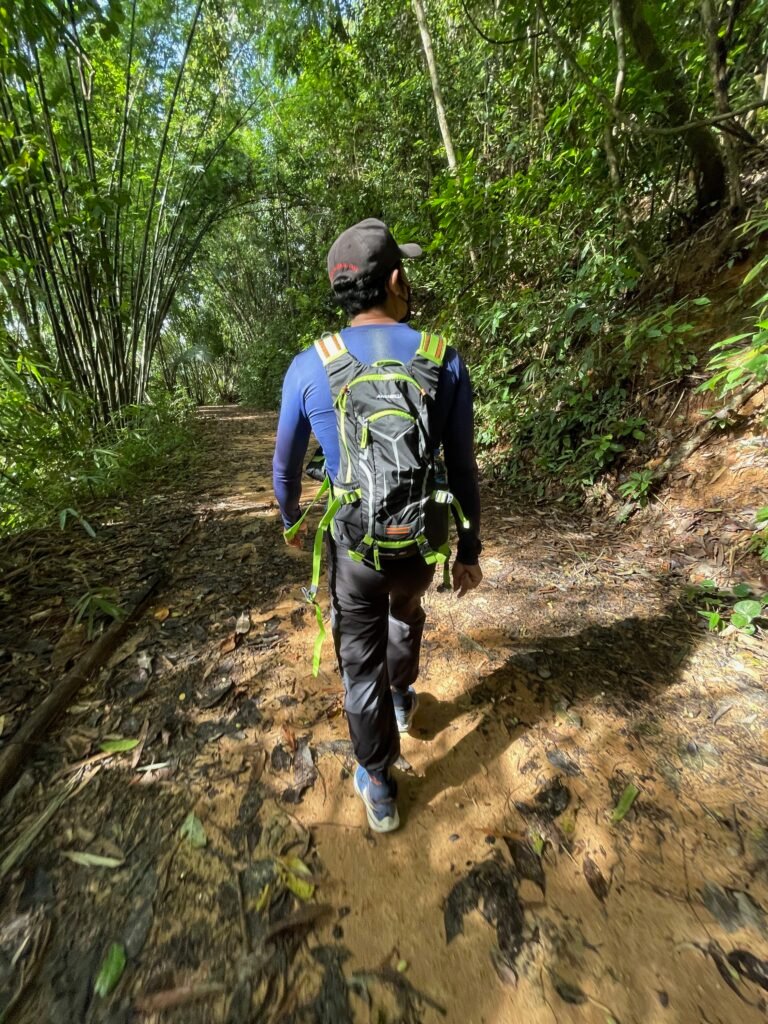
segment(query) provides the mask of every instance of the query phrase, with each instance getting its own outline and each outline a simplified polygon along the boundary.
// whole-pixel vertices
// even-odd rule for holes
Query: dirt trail
[[[485,489],[485,585],[465,600],[431,590],[414,735],[404,738],[400,771],[402,829],[392,836],[372,836],[352,789],[350,752],[330,643],[317,681],[309,674],[314,622],[297,596],[309,572],[309,556],[282,546],[269,478],[273,418],[240,410],[207,410],[200,420],[199,476],[185,487],[103,511],[98,540],[39,535],[12,550],[4,585],[12,597],[0,642],[0,744],[8,741],[26,706],[40,698],[86,643],[68,614],[84,584],[128,590],[160,559],[169,562],[170,579],[97,683],[85,690],[1,807],[0,863],[59,793],[67,797],[0,880],[0,1021],[11,998],[18,1022],[174,1021],[183,1024],[259,1021],[580,1024],[726,1024],[765,1021],[765,989],[743,977],[768,955],[768,766],[765,650],[750,638],[708,636],[655,538],[575,518],[558,507],[521,508]],[[93,996],[93,981],[111,943],[123,945],[128,963],[111,996]],[[132,751],[91,761],[109,737],[141,739]],[[630,783],[640,791],[621,821],[611,819]],[[108,858],[110,864],[78,863],[72,852]]]

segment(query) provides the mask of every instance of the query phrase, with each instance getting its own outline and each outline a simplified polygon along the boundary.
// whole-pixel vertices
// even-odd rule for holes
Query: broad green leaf
[[[735,627],[741,629],[745,629],[751,625],[753,619],[749,616],[746,616],[741,613],[735,611],[731,614],[730,623]]]
[[[722,617],[720,613],[716,611],[707,611],[699,609],[698,614],[706,619],[710,631],[715,631],[722,625]]]
[[[631,781],[625,788],[612,814],[612,822],[615,824],[621,822],[631,808],[640,791]]]
[[[97,995],[103,998],[109,995],[114,989],[122,976],[126,963],[126,954],[123,945],[113,942],[107,953],[94,983],[94,990]]]
[[[103,752],[112,753],[123,753],[133,750],[139,743],[139,739],[116,739],[112,740],[106,740],[101,743],[100,748]]]
[[[207,836],[203,826],[199,818],[191,811],[182,824],[180,831],[181,837],[187,839],[192,847],[198,849],[204,848],[207,844]]]
[[[750,619],[760,616],[761,612],[761,607],[760,602],[753,600],[743,600],[738,602],[734,606],[733,611],[738,614],[746,617]]]

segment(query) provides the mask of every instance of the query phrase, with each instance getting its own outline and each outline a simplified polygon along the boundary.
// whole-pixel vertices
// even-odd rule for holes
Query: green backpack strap
[[[329,495],[327,507],[318,525],[315,535],[313,546],[312,573],[310,586],[301,590],[306,602],[314,608],[318,628],[313,651],[312,674],[316,678],[320,667],[322,647],[326,634],[322,609],[317,599],[322,565],[322,552],[325,535],[330,527],[334,517],[341,507],[358,499],[361,493],[358,489],[334,495],[332,491]]]
[[[335,405],[341,393],[349,382],[364,365],[348,351],[340,334],[326,334],[314,341],[314,347],[324,368]]]
[[[408,365],[408,369],[428,396],[434,400],[437,390],[440,373],[448,347],[443,336],[422,332],[419,346],[412,360]]]
[[[447,348],[447,344],[442,336],[430,334],[423,331],[421,338],[421,342],[416,354],[434,363],[438,366],[442,365]]]

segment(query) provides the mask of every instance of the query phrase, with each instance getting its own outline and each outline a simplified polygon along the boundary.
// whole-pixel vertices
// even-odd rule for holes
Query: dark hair
[[[384,275],[363,274],[353,280],[340,282],[333,287],[333,297],[336,303],[341,306],[347,316],[351,317],[375,307],[381,306],[386,302],[387,296],[386,284],[392,271]]]

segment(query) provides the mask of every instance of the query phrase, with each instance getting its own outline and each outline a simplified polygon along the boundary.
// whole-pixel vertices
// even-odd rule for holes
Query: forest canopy
[[[401,240],[419,240],[429,252],[415,275],[418,320],[450,336],[470,363],[477,395],[478,431],[492,469],[519,484],[584,489],[648,434],[647,413],[638,399],[638,379],[700,383],[717,374],[718,391],[768,377],[765,264],[757,242],[768,227],[765,180],[768,115],[768,1],[642,3],[638,0],[515,3],[457,0],[354,2],[279,0],[9,0],[0,10],[0,226],[0,527],[6,530],[80,514],[81,502],[119,490],[187,440],[185,414],[195,404],[234,400],[274,409],[282,373],[295,352],[341,321],[324,276],[325,252],[340,230],[369,215],[383,218]],[[706,372],[709,355],[697,339],[708,296],[680,270],[686,238],[707,231],[713,253],[736,225],[744,248],[758,246],[742,295],[743,329]]]

